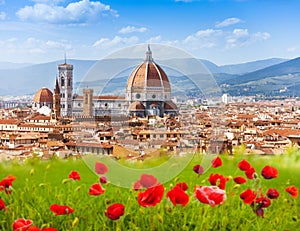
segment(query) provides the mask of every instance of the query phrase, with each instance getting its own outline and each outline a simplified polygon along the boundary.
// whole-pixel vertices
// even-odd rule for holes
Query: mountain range
[[[188,79],[188,75],[203,76],[203,73],[197,73],[198,70],[204,70],[205,74],[212,76],[220,87],[223,93],[227,93],[233,96],[253,95],[284,96],[299,95],[300,85],[300,58],[290,59],[271,58],[271,59],[260,60],[246,63],[219,66],[207,60],[200,59],[195,62],[195,60],[181,59],[171,60],[174,64],[178,63],[191,73],[172,72],[172,70],[168,70],[168,61],[160,60],[156,62],[164,68],[168,75],[175,93],[179,89],[184,92],[193,92],[195,87]],[[99,89],[106,89],[100,92],[104,94],[119,94],[124,92],[128,76],[136,64],[141,63],[143,60],[121,60],[117,59],[111,60],[73,60],[67,61],[74,66],[74,88],[92,86],[98,86]],[[20,64],[4,62],[0,62],[0,77],[1,81],[0,90],[0,95],[32,95],[43,87],[47,87],[52,90],[54,85],[57,74],[57,66],[65,61],[62,60],[39,64],[32,64],[26,63]],[[121,67],[125,70],[117,76],[110,76],[116,67]],[[194,67],[199,64],[202,64],[202,69]]]

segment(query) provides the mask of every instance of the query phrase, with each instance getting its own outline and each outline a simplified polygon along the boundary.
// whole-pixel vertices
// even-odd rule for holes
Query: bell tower
[[[61,106],[60,92],[58,80],[56,77],[56,81],[54,89],[53,98],[53,110],[52,119],[53,119],[57,120],[58,118],[59,116],[60,118]]]
[[[66,63],[66,59],[65,57],[65,62],[62,64],[58,65],[58,84],[60,91],[60,101],[61,105],[60,108],[60,112],[61,116],[72,116],[72,106],[73,86],[73,65],[69,64]]]

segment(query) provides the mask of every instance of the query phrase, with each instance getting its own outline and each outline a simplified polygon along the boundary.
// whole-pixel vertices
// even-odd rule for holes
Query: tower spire
[[[66,51],[64,54],[64,64],[68,63],[66,61]]]
[[[148,44],[148,49],[146,53],[146,56],[145,61],[148,62],[152,62],[153,60],[152,56],[152,52],[150,48],[150,44]]]

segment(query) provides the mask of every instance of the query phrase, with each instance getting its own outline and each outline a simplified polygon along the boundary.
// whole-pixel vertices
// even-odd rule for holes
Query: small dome
[[[167,101],[169,102],[165,102],[164,107],[165,110],[177,110],[177,108],[176,104],[175,104],[171,101]]]
[[[132,111],[141,110],[145,110],[145,109],[144,105],[140,102],[134,102],[130,105],[129,110]]]
[[[33,99],[35,103],[48,102],[46,103],[51,102],[53,102],[53,93],[47,88],[43,88],[41,89],[35,94],[34,99]]]

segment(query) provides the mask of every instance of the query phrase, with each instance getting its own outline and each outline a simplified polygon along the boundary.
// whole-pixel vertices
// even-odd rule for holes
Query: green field
[[[278,156],[246,156],[239,154],[232,156],[221,155],[223,166],[216,168],[206,168],[204,174],[199,176],[193,172],[193,165],[203,163],[203,156],[199,154],[194,156],[185,168],[175,177],[164,183],[165,191],[162,201],[154,207],[143,207],[138,204],[137,199],[138,191],[124,187],[118,187],[110,179],[109,173],[113,171],[107,163],[109,169],[107,175],[109,183],[102,186],[106,190],[104,194],[97,196],[88,195],[90,185],[99,182],[99,175],[95,174],[88,161],[80,159],[41,161],[37,159],[31,159],[21,163],[16,161],[0,163],[0,180],[9,175],[16,176],[11,194],[6,194],[4,190],[0,191],[1,198],[6,204],[7,210],[0,210],[0,230],[12,230],[12,223],[19,218],[24,218],[32,220],[34,225],[42,228],[53,227],[60,231],[79,230],[298,230],[300,225],[300,203],[299,198],[294,198],[285,191],[286,186],[294,185],[300,189],[300,152],[290,148],[286,154]],[[200,202],[194,197],[194,185],[210,185],[207,179],[211,173],[219,173],[230,178],[225,189],[227,198],[223,204],[214,207]],[[271,205],[265,209],[264,218],[257,216],[248,204],[244,204],[239,195],[248,188],[258,187],[258,183],[264,193],[270,188],[276,188],[280,194],[279,198],[271,200]],[[179,182],[186,182],[188,186],[189,203],[184,207],[180,205],[174,206],[166,197],[166,193]],[[236,167],[241,159],[246,159],[256,170],[260,178],[259,182],[251,180],[242,185],[236,185],[232,178],[238,176],[244,176],[244,173]],[[121,203],[125,205],[125,214],[115,221],[108,219],[104,214],[107,207],[114,203]],[[130,168],[138,168],[142,171],[154,165],[163,165],[167,158],[163,160],[146,160],[142,162],[130,163],[120,162]],[[68,205],[75,210],[72,214],[55,216],[49,208],[52,204]],[[270,165],[278,169],[279,173],[278,178],[267,180],[260,175],[260,171],[266,165]],[[79,171],[81,177],[80,181],[69,180],[68,175],[73,170]],[[110,177],[117,176],[121,180],[128,181],[127,177],[114,169],[114,174]],[[97,156],[97,160],[105,162],[108,160]],[[134,179],[140,179],[137,174]]]

